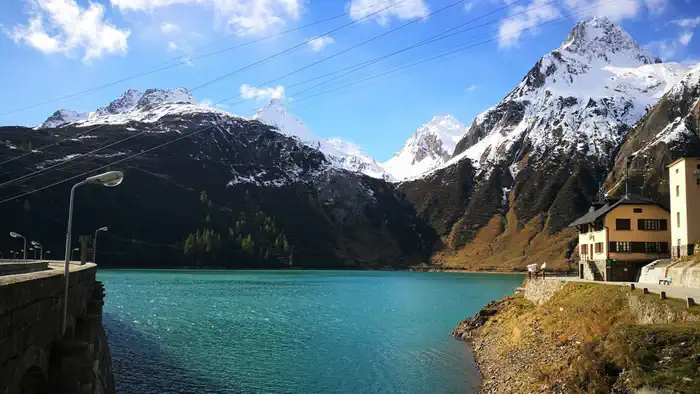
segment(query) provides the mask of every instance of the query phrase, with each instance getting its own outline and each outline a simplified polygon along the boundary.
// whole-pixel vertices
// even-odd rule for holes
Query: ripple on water
[[[433,393],[471,392],[479,386],[470,348],[463,342],[452,339],[449,334],[456,324],[488,302],[511,292],[523,279],[517,276],[389,272],[267,271],[120,271],[104,270],[97,273],[107,290],[104,322],[113,356],[118,393],[183,393],[291,392],[300,393],[331,392],[363,393],[390,392]]]

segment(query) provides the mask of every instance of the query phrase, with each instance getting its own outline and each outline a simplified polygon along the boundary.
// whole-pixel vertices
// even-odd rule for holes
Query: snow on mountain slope
[[[621,143],[629,128],[645,114],[671,86],[681,79],[689,70],[689,66],[673,63],[661,64],[659,59],[645,52],[626,32],[606,18],[596,17],[576,25],[565,42],[557,49],[541,58],[517,87],[498,104],[479,115],[470,129],[459,143],[453,156],[443,167],[448,166],[468,157],[476,167],[489,167],[498,163],[509,162],[514,177],[517,170],[517,163],[526,157],[548,157],[576,152],[610,164],[615,150]]]
[[[450,157],[459,141],[467,131],[466,127],[451,115],[434,117],[430,122],[419,127],[413,135],[408,139],[404,145],[393,157],[383,164],[386,171],[396,180],[404,180],[419,177],[445,163]]]
[[[323,152],[334,166],[355,172],[361,172],[372,177],[390,179],[385,170],[371,157],[358,146],[338,138],[321,139],[312,132],[300,119],[288,112],[278,99],[272,99],[267,105],[257,111],[253,118],[276,128],[283,134],[297,138],[302,142]]]

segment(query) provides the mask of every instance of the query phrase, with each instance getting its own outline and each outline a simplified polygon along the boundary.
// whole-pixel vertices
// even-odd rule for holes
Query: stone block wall
[[[96,375],[82,374],[77,371],[86,365],[111,376],[111,359],[105,360],[101,353],[109,352],[101,323],[103,291],[95,280],[96,267],[91,264],[72,269],[69,278],[68,314],[66,336],[62,335],[64,277],[61,269],[0,277],[0,394],[14,394],[24,391],[50,392],[114,393],[113,382],[111,389],[105,385],[100,392],[95,382]]]

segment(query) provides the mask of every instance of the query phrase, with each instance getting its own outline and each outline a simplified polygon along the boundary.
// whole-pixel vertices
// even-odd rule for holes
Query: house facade
[[[604,203],[592,207],[588,213],[569,225],[579,230],[579,277],[584,279],[610,281],[636,281],[643,266],[652,261],[670,256],[670,246],[671,234],[669,226],[669,211],[654,201],[626,196],[618,200],[609,200]]]
[[[691,255],[698,253],[693,246],[700,241],[700,158],[682,158],[669,165],[669,176],[671,211],[671,233],[672,247],[671,251],[674,258]]]

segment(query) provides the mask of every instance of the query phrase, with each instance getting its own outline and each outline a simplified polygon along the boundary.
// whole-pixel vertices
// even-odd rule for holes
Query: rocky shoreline
[[[686,310],[672,300],[660,301],[655,297],[634,292],[624,287],[589,284],[569,284],[557,281],[534,280],[525,282],[516,294],[488,304],[474,315],[460,322],[452,332],[452,336],[471,343],[476,364],[481,376],[480,393],[587,393],[591,392],[660,393],[681,393],[700,392],[700,309]]]

